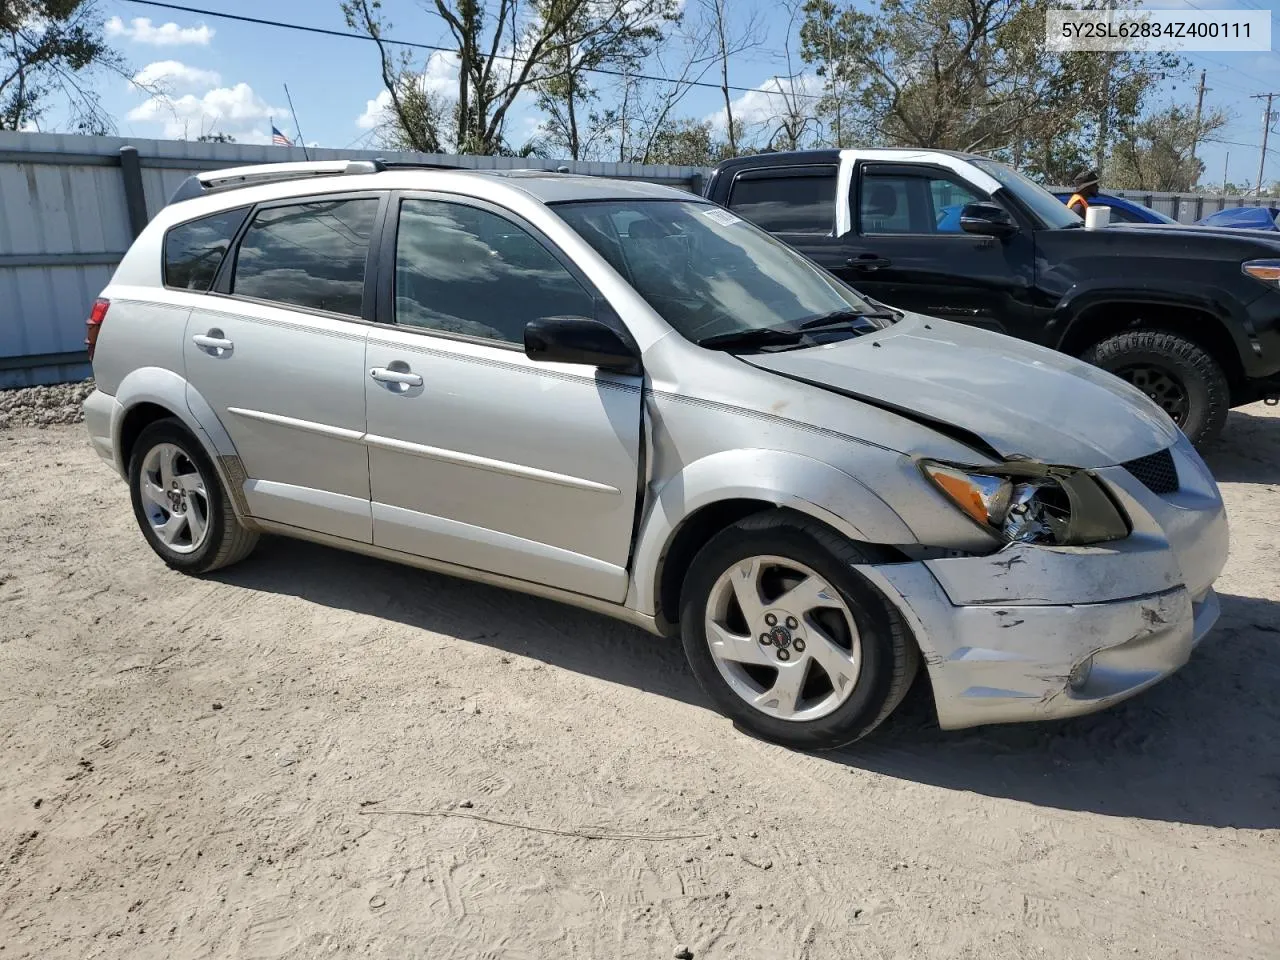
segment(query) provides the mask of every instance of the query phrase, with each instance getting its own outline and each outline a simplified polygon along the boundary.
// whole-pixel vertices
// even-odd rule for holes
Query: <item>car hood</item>
[[[751,365],[899,413],[1004,458],[1022,456],[1049,463],[1091,468],[1126,462],[1170,446],[1177,439],[1177,428],[1164,412],[1133,387],[1106,372],[1061,353],[1006,336],[942,320],[907,314],[899,323],[879,333],[806,349],[740,356]]]

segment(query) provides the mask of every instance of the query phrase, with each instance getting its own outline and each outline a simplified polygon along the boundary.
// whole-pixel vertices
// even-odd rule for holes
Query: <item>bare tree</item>
[[[731,155],[737,153],[738,149],[729,80],[729,65],[731,58],[762,45],[764,39],[758,12],[753,7],[743,15],[741,0],[735,3],[735,14],[742,15],[740,20],[731,20],[729,10],[729,0],[698,0],[711,38],[714,44],[715,56],[719,66],[722,95],[725,107],[726,128]]]

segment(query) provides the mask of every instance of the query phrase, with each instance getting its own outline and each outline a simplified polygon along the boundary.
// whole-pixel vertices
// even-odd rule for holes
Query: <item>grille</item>
[[[1122,465],[1137,479],[1153,492],[1159,495],[1166,495],[1179,491],[1179,481],[1174,460],[1170,450],[1166,449],[1128,462]]]

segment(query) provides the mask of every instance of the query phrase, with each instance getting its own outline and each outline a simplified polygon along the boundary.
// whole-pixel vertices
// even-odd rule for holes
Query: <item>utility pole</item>
[[[1190,155],[1191,165],[1194,169],[1196,160],[1196,152],[1200,135],[1203,102],[1206,91],[1205,83],[1206,71],[1202,69],[1198,89],[1198,93]]]
[[[1227,185],[1228,181],[1227,178],[1230,153],[1227,150],[1224,160],[1224,168],[1222,186],[1222,194],[1225,196],[1227,192]]]
[[[1280,94],[1274,93],[1252,95],[1252,99],[1266,99],[1266,105],[1264,120],[1260,163],[1257,182],[1256,195],[1260,197],[1265,166],[1271,116],[1272,100]]]

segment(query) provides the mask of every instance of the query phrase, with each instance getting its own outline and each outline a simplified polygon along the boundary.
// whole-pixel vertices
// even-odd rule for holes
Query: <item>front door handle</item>
[[[223,356],[229,354],[233,348],[233,341],[224,337],[220,329],[215,328],[210,330],[207,334],[197,334],[192,337],[192,343],[216,356]]]
[[[892,261],[886,258],[880,257],[874,254],[865,254],[855,258],[850,258],[846,260],[846,265],[853,269],[860,270],[873,271],[884,267],[888,267],[892,265]]]
[[[371,378],[378,382],[399,384],[409,386],[423,386],[423,379],[421,375],[414,373],[384,368],[371,368],[370,373]]]

